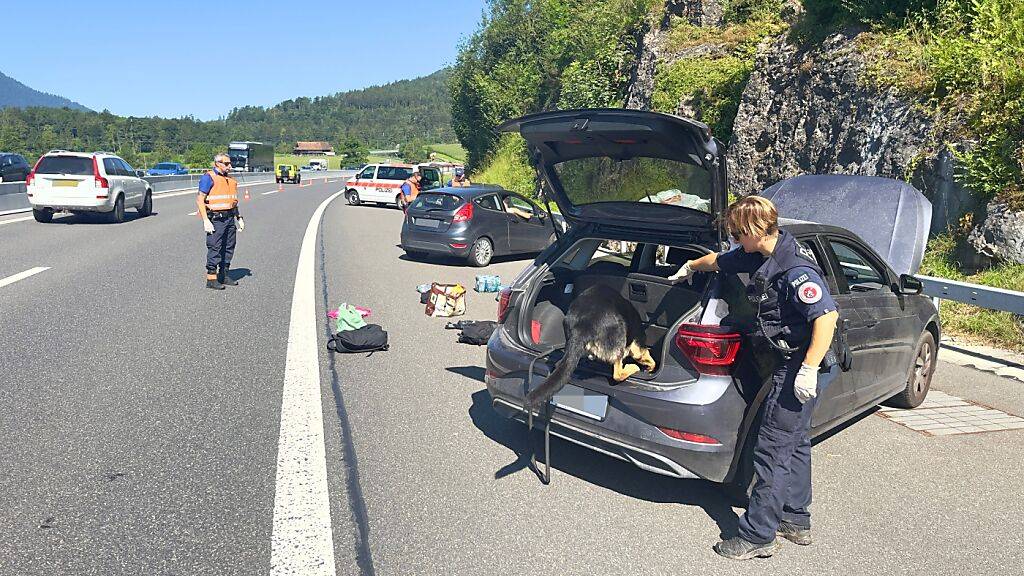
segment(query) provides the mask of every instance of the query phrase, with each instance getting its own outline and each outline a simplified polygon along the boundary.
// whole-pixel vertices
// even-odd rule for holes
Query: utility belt
[[[781,362],[788,361],[795,357],[802,357],[806,352],[810,344],[810,340],[798,343],[787,342],[782,334],[771,339],[761,331],[755,331],[749,335],[753,350],[758,354],[769,354],[774,355],[775,359]],[[819,366],[819,372],[828,373],[834,365],[839,365],[843,372],[850,370],[852,358],[849,351],[845,330],[837,326],[833,339]]]
[[[207,217],[212,221],[218,221],[230,219],[235,217],[239,214],[237,208],[232,208],[232,209],[216,211],[211,210],[207,210]]]

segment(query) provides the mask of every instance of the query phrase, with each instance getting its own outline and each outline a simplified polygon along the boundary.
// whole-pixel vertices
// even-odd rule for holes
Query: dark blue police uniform
[[[716,261],[720,270],[729,273],[750,273],[752,278],[747,290],[748,298],[758,311],[758,335],[770,339],[785,349],[795,349],[781,360],[772,375],[772,389],[764,402],[762,423],[758,432],[753,454],[756,479],[747,511],[739,522],[739,536],[751,543],[762,545],[774,541],[781,520],[802,528],[810,529],[811,477],[811,446],[809,436],[811,417],[817,397],[801,404],[794,394],[794,383],[810,341],[812,322],[819,317],[837,309],[810,251],[799,245],[791,234],[781,230],[774,252],[767,258],[758,253],[746,253],[741,247],[721,254]],[[838,366],[832,366],[828,374],[819,376],[818,395],[837,372]]]
[[[222,278],[230,267],[236,242],[237,227],[235,218],[238,210],[225,210],[220,212],[208,210],[207,215],[214,227],[214,232],[206,235],[207,255],[206,270],[208,274],[217,274]],[[208,195],[213,188],[214,184],[213,179],[207,172],[200,177],[198,188],[199,194]],[[218,175],[223,175],[218,169]]]

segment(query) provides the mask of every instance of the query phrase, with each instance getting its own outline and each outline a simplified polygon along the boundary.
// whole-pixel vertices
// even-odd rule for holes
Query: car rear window
[[[427,210],[434,209],[439,209],[443,211],[450,211],[455,209],[463,203],[462,199],[454,195],[448,194],[419,194],[412,204],[410,208]]]
[[[56,174],[79,175],[93,175],[93,163],[92,158],[72,156],[46,156],[40,162],[35,171],[38,174]]]
[[[412,169],[410,168],[401,167],[381,166],[378,170],[377,179],[390,180],[404,180],[409,178],[412,174]]]

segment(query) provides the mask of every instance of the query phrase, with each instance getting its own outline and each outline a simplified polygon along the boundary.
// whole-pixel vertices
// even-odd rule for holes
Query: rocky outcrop
[[[836,173],[881,176],[907,180],[912,159],[925,152],[932,128],[929,117],[891,89],[880,91],[861,82],[866,60],[855,48],[852,36],[838,34],[811,48],[800,48],[788,42],[785,36],[767,40],[759,47],[754,70],[742,96],[729,149],[728,164],[732,191],[743,195],[757,192],[782,179],[800,174]]]
[[[968,237],[968,242],[978,254],[999,261],[1010,262],[1018,264],[1024,264],[1024,213],[1010,208],[1006,203],[994,201],[987,205],[981,216],[981,221],[971,232]]]

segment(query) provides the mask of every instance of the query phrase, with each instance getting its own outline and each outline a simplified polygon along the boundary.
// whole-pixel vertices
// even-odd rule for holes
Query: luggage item
[[[346,303],[342,303],[338,308],[336,322],[336,332],[340,332],[358,329],[367,325],[362,314],[358,311],[356,307]]]
[[[338,332],[327,342],[327,348],[332,351],[342,353],[385,351],[389,349],[388,334],[380,325],[372,324],[367,324],[359,328]]]
[[[458,338],[458,343],[465,343],[475,345],[486,345],[491,336],[499,324],[494,321],[469,321],[460,326],[461,331]]]
[[[466,289],[460,284],[442,284],[434,283],[431,287],[428,300],[425,309],[425,314],[434,317],[447,317],[463,315],[466,307],[465,300]]]

